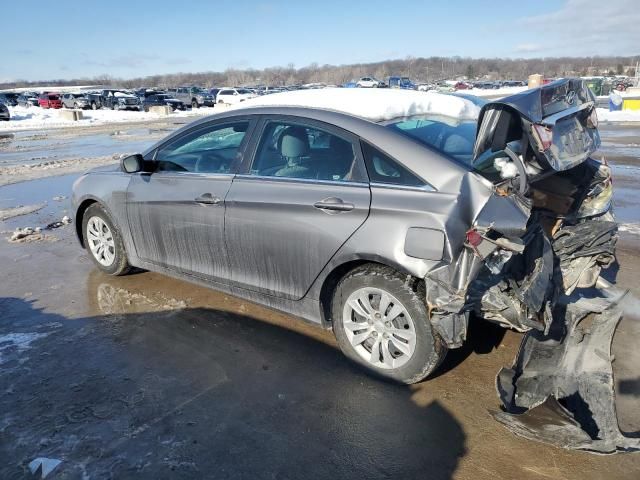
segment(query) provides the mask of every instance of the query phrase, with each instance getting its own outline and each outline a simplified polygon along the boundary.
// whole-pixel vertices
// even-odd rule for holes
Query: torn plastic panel
[[[624,436],[618,426],[615,402],[611,350],[614,333],[622,317],[621,301],[626,293],[614,288],[594,288],[562,298],[554,310],[555,321],[547,334],[533,330],[524,337],[514,365],[499,372],[496,382],[498,393],[503,405],[503,411],[492,413],[495,419],[519,436],[565,448],[585,450],[600,453],[611,453],[640,450],[640,439]]]

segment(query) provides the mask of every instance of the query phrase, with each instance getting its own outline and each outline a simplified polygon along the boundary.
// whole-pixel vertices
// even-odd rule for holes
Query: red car
[[[45,109],[50,108],[58,109],[63,107],[61,99],[59,95],[55,93],[42,93],[38,98],[38,102],[39,106]]]

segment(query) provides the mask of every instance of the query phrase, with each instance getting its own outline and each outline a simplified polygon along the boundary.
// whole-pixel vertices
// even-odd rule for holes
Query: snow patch
[[[458,119],[473,120],[477,119],[480,109],[470,101],[463,98],[431,91],[425,92],[396,89],[358,89],[326,88],[325,89],[301,90],[273,94],[252,99],[231,107],[235,109],[262,106],[289,106],[317,108],[337,111],[377,122],[411,116],[429,114],[450,117]]]
[[[621,223],[623,224],[619,224],[618,229],[620,231],[629,233],[635,235],[640,235],[640,224],[634,223]]]
[[[44,109],[37,107],[28,107],[17,106],[9,108],[11,119],[7,122],[0,122],[0,131],[25,130],[36,130],[52,128],[59,128],[78,127],[116,123],[138,122],[176,117],[193,117],[205,116],[215,113],[212,107],[202,107],[197,109],[173,112],[170,117],[150,112],[115,110],[83,110],[83,119],[76,121],[63,118],[59,115],[60,109]]]
[[[596,109],[598,120],[602,122],[640,122],[640,110],[628,110],[610,111],[604,108],[598,108]]]

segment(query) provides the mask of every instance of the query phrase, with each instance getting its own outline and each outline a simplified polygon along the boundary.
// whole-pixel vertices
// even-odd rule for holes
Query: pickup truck
[[[405,89],[416,90],[417,87],[408,77],[392,76],[388,78],[388,84],[389,88],[394,88]]]
[[[179,87],[177,88],[168,89],[167,92],[170,96],[181,100],[184,104],[189,105],[193,108],[198,108],[201,106],[208,106],[213,107],[216,102],[216,97],[212,95],[209,91],[199,87]]]
[[[92,109],[96,110],[100,108],[109,108],[115,110],[134,110],[139,111],[143,109],[139,98],[134,95],[122,90],[114,89],[105,89],[98,92],[86,94]]]

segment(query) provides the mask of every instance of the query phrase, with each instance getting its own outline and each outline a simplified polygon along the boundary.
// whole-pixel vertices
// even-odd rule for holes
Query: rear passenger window
[[[255,159],[250,173],[254,175],[333,181],[355,181],[360,180],[356,171],[356,157],[353,145],[350,141],[316,127],[286,122],[269,122],[266,127],[261,138]]]
[[[369,176],[371,182],[405,186],[422,187],[428,184],[404,167],[399,164],[390,157],[366,142],[362,142],[362,147],[365,159],[365,163]]]

